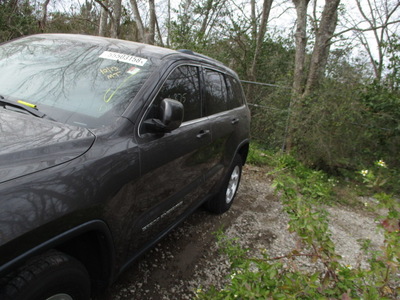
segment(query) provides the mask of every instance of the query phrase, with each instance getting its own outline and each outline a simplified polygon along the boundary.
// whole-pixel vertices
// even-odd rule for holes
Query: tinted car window
[[[206,115],[210,115],[224,111],[228,109],[227,96],[227,90],[223,74],[213,70],[205,69],[205,109]]]
[[[0,83],[0,95],[12,99],[20,99],[29,103],[36,105],[39,110],[55,120],[64,123],[92,128],[110,124],[115,120],[115,116],[121,115],[149,75],[153,68],[153,60],[143,55],[136,53],[134,48],[131,53],[124,53],[117,49],[109,49],[103,46],[65,39],[44,39],[34,37],[26,39],[19,40],[0,46]]]
[[[228,109],[232,109],[241,106],[243,103],[243,95],[241,87],[239,81],[234,78],[230,76],[226,76],[226,81],[228,89]]]
[[[183,121],[188,121],[202,117],[201,116],[201,102],[199,82],[199,72],[198,67],[192,66],[180,66],[173,71],[163,85],[155,100],[147,118],[158,118],[158,109],[159,105],[163,99],[168,98],[180,101],[184,107],[184,117]]]

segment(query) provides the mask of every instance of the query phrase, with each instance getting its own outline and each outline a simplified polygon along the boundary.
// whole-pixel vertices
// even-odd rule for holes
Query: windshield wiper
[[[11,106],[25,111],[37,117],[42,118],[46,115],[45,114],[41,112],[36,108],[34,108],[18,102],[6,99],[2,96],[0,94],[0,105],[4,107],[9,106]]]

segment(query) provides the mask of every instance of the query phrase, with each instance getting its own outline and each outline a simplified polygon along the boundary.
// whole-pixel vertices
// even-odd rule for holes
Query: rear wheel
[[[90,279],[86,268],[77,260],[65,254],[56,251],[52,251],[35,258],[30,262],[15,273],[0,290],[0,299],[27,300],[86,300],[90,299]]]
[[[220,214],[226,212],[230,208],[238,190],[241,177],[242,169],[242,160],[240,155],[236,154],[233,161],[231,166],[226,176],[222,185],[221,189],[215,198],[209,200],[206,204],[206,208],[210,211],[214,213]]]

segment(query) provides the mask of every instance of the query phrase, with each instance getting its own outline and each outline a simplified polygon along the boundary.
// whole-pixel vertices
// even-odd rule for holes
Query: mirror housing
[[[151,132],[160,133],[167,133],[179,128],[182,123],[184,110],[182,103],[178,101],[172,99],[166,98],[161,101],[160,108],[160,119],[149,119],[144,122],[146,129]]]

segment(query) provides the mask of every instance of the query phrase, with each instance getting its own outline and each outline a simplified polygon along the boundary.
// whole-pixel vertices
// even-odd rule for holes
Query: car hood
[[[73,159],[85,153],[91,146],[95,140],[95,136],[87,129],[63,124],[7,110],[0,109],[0,183],[64,163]]]

